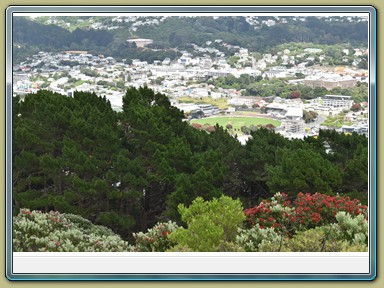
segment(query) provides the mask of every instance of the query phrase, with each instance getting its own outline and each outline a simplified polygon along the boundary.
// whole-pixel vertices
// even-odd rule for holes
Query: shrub
[[[174,244],[168,236],[179,228],[175,222],[168,221],[170,222],[156,224],[153,228],[148,229],[147,233],[140,232],[138,233],[133,233],[135,241],[135,246],[134,250],[138,252],[163,252],[170,249]]]
[[[349,196],[343,197],[339,195],[331,196],[319,193],[314,194],[306,193],[308,194],[299,193],[295,202],[294,203],[297,217],[301,224],[306,224],[306,226],[322,225],[336,222],[336,214],[340,211],[348,212],[352,216],[363,214],[367,218],[367,206],[361,204],[358,199],[351,200]]]
[[[236,237],[236,243],[242,247],[243,247],[246,252],[255,252],[260,251],[261,247],[265,247],[264,245],[268,243],[267,251],[263,250],[265,252],[275,252],[279,251],[281,241],[283,236],[278,234],[273,228],[266,228],[264,229],[260,228],[259,224],[256,224],[255,226],[249,229],[239,229],[238,234]]]
[[[245,249],[248,251],[253,251],[274,252],[278,251],[285,252],[364,252],[368,251],[368,225],[367,221],[362,214],[353,217],[348,213],[343,211],[336,214],[336,219],[337,223],[317,227],[304,231],[300,231],[291,238],[288,237],[280,238],[281,241],[279,245],[277,235],[272,228],[259,229],[258,225],[241,233],[247,235],[251,235],[255,234],[256,236],[245,238],[242,243],[246,247],[258,247],[255,249]],[[268,238],[264,235],[270,235]],[[278,245],[279,249],[275,250]]]
[[[282,231],[287,232],[292,230],[292,227],[296,221],[294,207],[292,207],[291,202],[288,198],[288,195],[284,193],[276,193],[271,199],[267,200],[262,200],[260,204],[257,206],[244,210],[247,220],[249,227],[253,227],[258,224],[261,229],[266,228],[274,228],[278,231]]]
[[[178,245],[180,244],[173,246],[168,249],[167,252],[193,252],[193,250],[187,246],[185,245]]]
[[[278,231],[282,231],[291,236],[297,231],[302,231],[319,226],[331,224],[336,222],[336,214],[341,211],[345,211],[352,216],[360,215],[365,219],[367,216],[367,206],[363,205],[356,199],[352,200],[348,197],[343,197],[339,195],[331,196],[319,193],[313,194],[308,193],[304,194],[300,192],[295,200],[292,204],[286,193],[277,193],[269,200],[263,200],[258,206],[244,210],[249,227],[259,224],[261,228],[273,227]]]
[[[198,252],[208,252],[221,251],[221,249],[239,249],[234,246],[227,243],[235,242],[237,230],[242,224],[245,218],[240,200],[234,200],[227,196],[221,196],[219,199],[215,198],[210,201],[205,201],[200,197],[196,198],[188,208],[181,204],[177,207],[183,222],[187,223],[188,228],[183,228],[179,229],[169,237],[176,242],[179,247],[187,247]]]
[[[350,214],[342,211],[337,213],[336,217],[337,223],[335,227],[339,238],[344,240],[348,242],[349,244],[362,245],[368,246],[368,222],[362,213],[354,217]]]
[[[342,241],[334,239],[330,237],[332,232],[331,227],[320,226],[322,227],[318,227],[304,231],[300,231],[290,239],[284,242],[282,246],[283,246],[281,251],[288,252],[337,252],[341,250],[342,245]]]
[[[231,130],[233,129],[233,126],[231,124],[227,124],[226,127],[226,129]]]
[[[74,224],[84,232],[84,233],[89,234],[93,234],[101,236],[115,236],[116,234],[110,229],[104,226],[98,225],[93,224],[92,222],[78,215],[72,214],[62,214],[65,218]]]
[[[93,225],[89,221],[78,216],[61,214],[55,210],[48,213],[43,213],[40,211],[31,211],[28,209],[21,209],[19,214],[13,218],[13,250],[17,252],[114,252],[133,251],[133,247],[124,241],[110,230],[104,227]]]

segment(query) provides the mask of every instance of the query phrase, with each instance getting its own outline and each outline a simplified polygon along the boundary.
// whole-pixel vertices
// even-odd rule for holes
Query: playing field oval
[[[268,118],[245,117],[208,117],[210,118],[195,119],[190,121],[190,123],[197,123],[203,125],[205,124],[214,125],[218,124],[219,126],[226,127],[227,124],[231,124],[234,130],[235,129],[240,129],[242,125],[243,126],[247,126],[248,127],[252,125],[256,126],[259,125],[263,125],[272,124],[276,127],[280,126],[281,122],[277,120]]]

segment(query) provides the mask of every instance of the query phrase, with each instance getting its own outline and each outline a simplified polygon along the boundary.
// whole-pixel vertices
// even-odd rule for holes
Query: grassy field
[[[181,103],[192,103],[209,104],[218,106],[219,109],[227,109],[228,107],[227,99],[226,98],[222,98],[214,99],[210,97],[194,98],[188,96],[184,96],[176,99]]]
[[[265,118],[243,117],[226,117],[222,116],[224,117],[214,117],[198,119],[191,120],[191,123],[196,123],[204,125],[204,124],[215,125],[217,124],[225,128],[227,124],[231,124],[232,125],[234,130],[240,129],[244,125],[249,127],[251,125],[258,126],[256,125],[261,125],[272,124],[277,127],[280,126],[281,122],[277,120]]]

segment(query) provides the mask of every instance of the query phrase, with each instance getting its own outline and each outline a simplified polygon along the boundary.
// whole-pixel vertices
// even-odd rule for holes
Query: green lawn
[[[213,105],[218,106],[219,109],[227,109],[228,107],[227,99],[226,98],[222,98],[214,99],[211,97],[193,98],[194,97],[184,96],[185,97],[180,97],[176,99],[181,103],[192,103],[209,104]]]
[[[281,122],[277,120],[265,118],[243,117],[210,117],[212,118],[207,118],[197,119],[191,120],[191,123],[196,123],[204,125],[205,124],[214,125],[218,124],[223,127],[226,127],[227,124],[231,124],[233,127],[233,129],[239,129],[244,125],[249,127],[251,125],[257,126],[258,125],[263,125],[272,124],[277,127],[280,126]]]

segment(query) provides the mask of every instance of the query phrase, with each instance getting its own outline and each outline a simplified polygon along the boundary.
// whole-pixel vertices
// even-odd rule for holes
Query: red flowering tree
[[[356,112],[362,109],[361,105],[359,103],[355,103],[355,105],[354,103],[350,109],[351,110],[355,112]]]
[[[192,123],[191,126],[196,129],[200,129],[198,130],[202,129],[203,125],[202,125],[198,123]]]
[[[353,216],[362,214],[367,218],[367,206],[361,204],[359,200],[355,199],[353,200],[348,197],[344,197],[339,195],[331,196],[319,193],[312,194],[308,193],[304,194],[300,192],[293,203],[288,200],[288,195],[284,193],[278,193],[269,200],[263,200],[258,206],[244,210],[248,224],[252,227],[257,224],[262,228],[272,227],[287,233],[292,236],[295,232],[310,229],[319,226],[330,224],[336,222],[336,214],[342,210]]]
[[[214,132],[216,130],[215,126],[209,125],[208,126],[204,126],[204,130],[208,132]]]
[[[292,91],[291,96],[292,99],[300,98],[301,94],[300,91],[296,90],[294,91]]]
[[[276,126],[272,124],[269,124],[265,125],[265,128],[272,130],[273,130],[277,127]]]
[[[338,212],[343,211],[347,212],[352,216],[362,214],[367,217],[367,206],[361,204],[358,199],[351,199],[348,196],[344,197],[339,195],[331,196],[319,193],[312,194],[308,193],[304,194],[300,192],[294,202],[296,216],[300,223],[313,226],[328,224],[336,222],[335,216]]]

